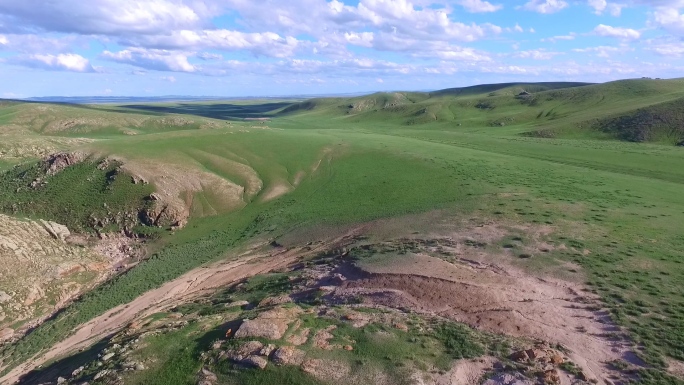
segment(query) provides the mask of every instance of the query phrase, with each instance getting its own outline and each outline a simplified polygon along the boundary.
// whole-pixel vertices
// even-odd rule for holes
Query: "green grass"
[[[148,203],[145,199],[153,190],[152,186],[132,184],[131,177],[116,170],[119,165],[114,161],[107,168],[99,169],[97,161],[91,160],[72,166],[53,176],[46,176],[41,163],[34,163],[19,165],[0,175],[0,210],[7,213],[51,220],[66,225],[73,231],[89,232],[95,229],[115,231],[125,228],[131,229],[139,223],[138,212],[147,207]],[[35,188],[30,185],[37,180],[41,180]],[[110,219],[109,223],[97,224],[98,220],[103,222]]]
[[[150,260],[93,292],[13,346],[4,348],[5,362],[15,364],[63,338],[74,326],[202,264],[229,255],[232,249],[257,237],[269,239],[315,227],[349,224],[440,209],[459,217],[554,226],[553,242],[571,246],[517,261],[525,267],[544,271],[568,261],[579,265],[593,291],[601,295],[617,322],[628,329],[642,357],[662,371],[665,356],[684,361],[684,264],[684,239],[680,234],[684,216],[684,150],[671,145],[614,141],[587,128],[590,121],[618,116],[681,98],[681,81],[635,81],[537,92],[537,104],[514,98],[512,89],[472,95],[375,95],[373,102],[363,98],[310,101],[289,110],[268,124],[273,130],[249,129],[250,124],[206,130],[150,130],[135,136],[114,136],[87,146],[101,153],[189,165],[242,185],[248,183],[231,161],[250,166],[266,188],[282,183],[292,183],[300,170],[307,174],[294,191],[268,203],[259,195],[245,201],[244,207],[211,217],[197,218],[171,238],[163,237],[152,246],[156,251]],[[554,138],[525,137],[519,134],[546,128],[556,133]],[[205,113],[199,104],[191,114],[215,114],[209,104]],[[355,102],[364,105],[356,112],[348,113]],[[218,204],[208,193],[205,206]],[[493,109],[475,107],[486,101]],[[75,178],[86,174],[75,169]],[[656,375],[645,371],[644,378]],[[12,194],[8,188],[5,203]],[[420,118],[432,114],[436,119]],[[493,124],[505,120],[506,126]]]

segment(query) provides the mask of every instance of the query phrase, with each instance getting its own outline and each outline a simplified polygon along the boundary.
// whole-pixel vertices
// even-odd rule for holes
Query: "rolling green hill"
[[[300,102],[188,103],[114,106],[71,106],[36,103],[0,104],[0,168],[6,168],[0,182],[0,208],[10,212],[14,193],[22,208],[9,214],[23,214],[69,223],[106,211],[148,210],[152,191],[189,216],[186,226],[161,231],[148,241],[149,258],[84,295],[25,336],[0,348],[2,374],[54,346],[84,323],[118,306],[123,309],[140,295],[212,262],[239,257],[244,249],[258,243],[280,250],[315,248],[323,238],[342,235],[351,228],[369,232],[358,235],[359,249],[372,254],[365,241],[401,243],[390,253],[369,256],[381,260],[400,261],[412,252],[403,242],[415,236],[450,240],[457,232],[497,228],[484,241],[462,240],[464,247],[532,275],[564,280],[582,288],[575,296],[600,298],[600,305],[580,304],[616,325],[612,336],[631,348],[636,365],[621,361],[612,363],[638,384],[682,384],[673,369],[684,362],[684,239],[680,231],[684,218],[684,153],[680,147],[684,80],[638,79],[591,85],[576,83],[533,83],[490,85],[425,93],[393,92],[350,98],[313,99]],[[203,364],[198,352],[182,350],[179,346],[207,346],[221,333],[192,324],[172,335],[178,340],[160,338],[152,345],[154,369],[139,378],[181,379],[168,384],[189,384]],[[117,159],[111,170],[87,162],[64,170],[41,190],[27,190],[25,185],[37,179],[36,159],[54,151],[79,151],[100,159]],[[430,343],[445,351],[463,342],[463,333],[425,334],[418,339],[390,330],[402,338],[397,348],[411,361],[411,344]],[[370,328],[368,334],[343,330],[365,344],[355,365],[406,365],[383,357],[374,338],[383,331]],[[186,304],[187,313],[198,312],[218,325],[235,317],[256,317],[257,312],[229,312],[222,302],[215,306]],[[253,378],[305,379],[288,367],[271,369]],[[444,354],[431,357],[422,350],[416,350],[430,365],[454,358]],[[347,255],[343,250],[325,250],[315,257]],[[110,181],[106,175],[115,169],[123,177]],[[127,181],[139,177],[150,183],[137,185]],[[226,377],[236,373],[231,366],[223,366]],[[326,265],[326,258],[306,263]]]

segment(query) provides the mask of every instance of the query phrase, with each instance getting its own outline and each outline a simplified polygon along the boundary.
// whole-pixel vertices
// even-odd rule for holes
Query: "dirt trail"
[[[78,327],[74,333],[39,356],[34,357],[11,371],[0,379],[1,384],[10,384],[17,382],[21,376],[50,360],[78,351],[95,343],[103,338],[116,332],[133,322],[144,318],[152,314],[167,310],[198,297],[215,292],[218,289],[252,276],[288,267],[301,258],[335,247],[349,243],[353,237],[363,231],[363,227],[353,228],[342,236],[305,248],[277,249],[270,253],[260,253],[256,252],[260,245],[232,260],[226,260],[197,268],[166,284],[157,289],[149,291],[127,304],[116,307]]]
[[[350,296],[361,295],[376,304],[399,308],[409,308],[421,313],[443,316],[487,331],[540,340],[562,345],[569,350],[571,359],[582,368],[589,377],[597,380],[601,384],[605,384],[611,371],[605,363],[619,359],[635,361],[628,342],[608,338],[609,333],[619,333],[620,329],[611,323],[608,312],[600,310],[599,299],[585,292],[579,285],[559,280],[534,277],[512,267],[469,261],[451,263],[425,255],[415,255],[389,265],[365,267],[366,272],[344,272],[350,278],[335,295]]]

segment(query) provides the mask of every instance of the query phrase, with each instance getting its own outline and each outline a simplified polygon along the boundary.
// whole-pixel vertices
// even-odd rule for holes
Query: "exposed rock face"
[[[301,312],[301,308],[296,307],[294,308],[277,308],[261,313],[256,319],[250,320],[245,320],[235,334],[235,338],[264,338],[272,340],[280,340],[288,329],[288,325],[293,322],[297,315]]]
[[[189,214],[188,210],[185,206],[166,203],[160,195],[155,193],[148,198],[153,202],[151,208],[143,212],[143,220],[147,225],[163,227],[174,227],[181,228],[186,225]]]
[[[8,328],[0,330],[0,341],[4,341],[13,337],[14,335],[14,330],[10,328]]]
[[[265,369],[268,364],[268,360],[266,358],[259,356],[253,355],[255,356],[250,356],[241,361],[242,364],[253,367],[261,369]]]
[[[78,152],[66,153],[68,152],[63,152],[50,155],[46,160],[45,158],[46,173],[49,175],[54,175],[58,173],[68,167],[79,163],[83,161],[87,158],[86,154]]]
[[[71,234],[69,230],[66,226],[53,222],[43,220],[39,220],[41,224],[45,229],[53,238],[65,241]]]
[[[304,360],[305,356],[305,352],[296,348],[288,346],[284,346],[276,350],[272,358],[273,362],[277,365],[301,365]]]

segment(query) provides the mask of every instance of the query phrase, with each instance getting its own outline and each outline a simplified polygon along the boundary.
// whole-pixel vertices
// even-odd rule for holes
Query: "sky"
[[[429,90],[498,82],[567,81],[601,82],[636,77],[684,77],[684,0],[274,0],[0,0],[0,98],[20,98],[42,96],[147,96],[174,95],[231,97],[353,93],[398,90]]]

